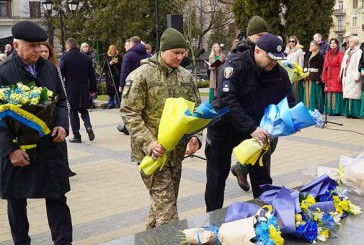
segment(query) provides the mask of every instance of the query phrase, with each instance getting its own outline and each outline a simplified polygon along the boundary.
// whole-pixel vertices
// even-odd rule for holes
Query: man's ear
[[[19,44],[19,42],[18,41],[14,41],[13,44],[14,49],[18,48]]]

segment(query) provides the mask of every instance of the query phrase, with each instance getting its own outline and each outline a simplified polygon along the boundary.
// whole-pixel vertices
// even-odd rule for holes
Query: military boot
[[[231,170],[232,173],[236,178],[237,176],[238,184],[240,187],[242,189],[247,192],[248,191],[250,190],[250,186],[247,180],[247,172],[240,171],[239,167],[240,163],[238,163],[232,167]]]

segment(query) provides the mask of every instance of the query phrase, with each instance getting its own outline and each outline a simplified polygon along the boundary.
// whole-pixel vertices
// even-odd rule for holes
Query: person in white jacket
[[[298,39],[296,36],[291,36],[288,40],[289,40],[289,42],[286,47],[285,52],[287,56],[286,58],[288,61],[297,63],[299,66],[303,67],[304,61],[304,53],[301,47],[300,46]],[[292,89],[297,102],[297,103],[303,101],[303,86],[302,81],[299,81],[292,84]]]
[[[358,70],[359,62],[362,55],[362,51],[359,46],[359,39],[356,35],[349,38],[349,47],[346,51],[341,65],[341,70],[340,72],[342,80],[343,87],[344,109],[344,115],[348,118],[357,118],[360,116],[361,100],[361,84],[360,73]]]

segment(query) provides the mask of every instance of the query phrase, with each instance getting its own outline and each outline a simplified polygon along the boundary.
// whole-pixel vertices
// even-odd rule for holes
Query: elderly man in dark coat
[[[12,27],[14,51],[0,66],[0,86],[8,86],[20,82],[27,84],[34,81],[37,86],[45,87],[59,95],[52,117],[52,122],[49,126],[51,133],[42,137],[34,149],[23,151],[15,142],[13,137],[6,128],[0,126],[0,196],[8,201],[8,217],[12,236],[15,244],[30,244],[31,240],[28,234],[29,226],[27,215],[27,198],[45,198],[48,220],[54,244],[72,244],[72,225],[70,212],[65,195],[70,189],[68,174],[67,146],[64,140],[68,133],[68,115],[65,95],[55,65],[49,61],[41,57],[41,42],[46,41],[48,35],[41,27],[29,21],[20,21]]]
[[[95,96],[96,92],[96,76],[94,68],[93,68],[91,59],[85,54],[81,53],[77,46],[77,40],[71,38],[66,41],[66,48],[68,52],[61,58],[60,67],[62,75],[65,79],[65,84],[70,105],[70,120],[74,138],[69,140],[72,143],[81,143],[80,125],[80,121],[78,113],[80,113],[90,141],[93,141],[95,137],[92,127],[88,110],[87,109],[91,107],[90,96]]]

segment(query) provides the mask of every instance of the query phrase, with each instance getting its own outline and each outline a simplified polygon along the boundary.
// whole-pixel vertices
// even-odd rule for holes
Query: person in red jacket
[[[330,41],[330,48],[325,56],[324,63],[323,67],[322,80],[324,84],[325,100],[325,112],[329,115],[343,115],[343,109],[344,103],[342,89],[342,81],[340,75],[340,69],[342,61],[344,54],[339,48],[339,40],[333,37]]]

